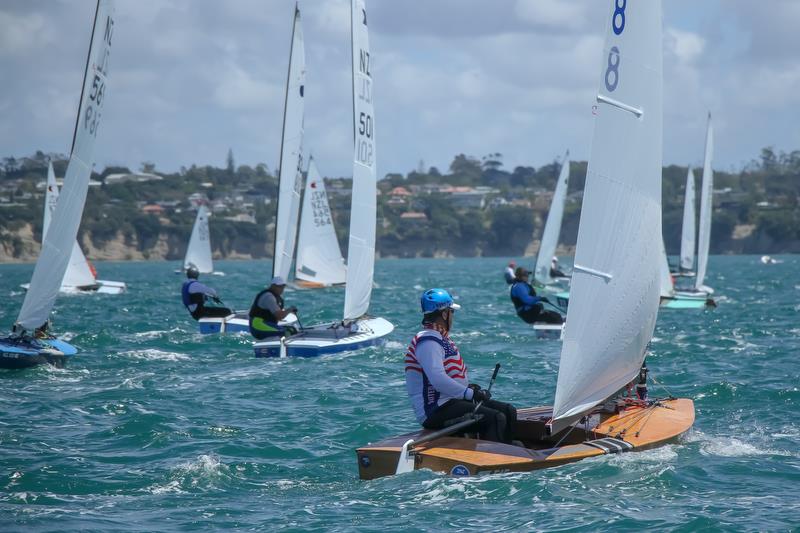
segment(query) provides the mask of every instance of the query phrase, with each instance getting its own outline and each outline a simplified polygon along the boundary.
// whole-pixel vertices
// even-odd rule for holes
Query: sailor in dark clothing
[[[284,301],[282,296],[286,283],[282,277],[276,276],[271,281],[270,286],[257,294],[249,312],[249,324],[251,334],[257,339],[262,340],[269,337],[282,336],[298,332],[294,327],[278,324],[292,313],[297,313],[297,307],[284,308]]]
[[[530,272],[523,267],[518,267],[515,272],[515,280],[510,290],[510,296],[518,316],[524,321],[529,324],[538,323],[559,324],[563,323],[563,318],[559,313],[552,311],[544,310],[542,302],[549,302],[548,298],[538,297],[533,287],[528,283],[528,279]]]
[[[187,280],[184,282],[181,290],[183,303],[189,311],[192,317],[196,320],[206,317],[224,317],[234,314],[232,310],[226,307],[207,306],[206,302],[210,300],[217,304],[221,305],[222,303],[215,290],[199,282],[199,271],[195,266],[191,265],[186,269]]]

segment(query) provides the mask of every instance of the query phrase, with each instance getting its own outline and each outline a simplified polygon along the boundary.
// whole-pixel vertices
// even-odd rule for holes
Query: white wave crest
[[[151,360],[176,361],[185,361],[191,359],[187,355],[174,352],[167,352],[155,349],[146,349],[142,350],[135,350],[120,352],[118,356],[126,357],[130,357],[134,359],[153,361]]]

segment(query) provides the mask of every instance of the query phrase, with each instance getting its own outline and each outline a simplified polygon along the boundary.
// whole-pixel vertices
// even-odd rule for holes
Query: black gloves
[[[211,299],[214,303],[221,305],[222,305],[222,302],[220,298],[216,296],[212,296]]]
[[[473,401],[480,402],[491,399],[491,393],[487,390],[473,389]]]

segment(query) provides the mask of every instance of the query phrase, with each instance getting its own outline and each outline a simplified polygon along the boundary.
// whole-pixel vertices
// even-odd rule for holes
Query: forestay
[[[212,252],[210,240],[209,223],[209,211],[205,205],[201,205],[198,209],[187,250],[184,262],[184,269],[187,269],[190,265],[194,265],[198,269],[200,273],[209,273],[213,272],[213,267]]]
[[[659,303],[659,266],[661,251],[662,79],[662,25],[661,2],[654,0],[611,1],[595,114],[595,124],[580,223],[565,337],[563,343],[554,405],[553,432],[561,430],[628,384],[638,373],[654,329]]]
[[[309,164],[300,220],[295,275],[297,279],[328,285],[345,283],[346,271],[344,262],[336,234],[324,182],[319,173],[313,158],[309,158]]]
[[[551,261],[555,254],[561,229],[568,185],[570,162],[568,149],[565,154],[558,180],[545,225],[537,258],[534,275],[537,282],[546,285],[553,281],[550,274]]]
[[[688,166],[683,215],[680,257],[680,268],[689,272],[694,266],[695,242],[696,227],[695,226],[695,185],[694,175],[691,166]]]
[[[294,252],[302,188],[302,148],[304,129],[304,105],[305,59],[303,35],[300,11],[296,6],[294,17],[292,40],[286,90],[279,171],[279,192],[274,247],[273,276],[279,276],[288,279]]]
[[[698,241],[698,260],[697,273],[695,281],[695,288],[701,291],[704,287],[704,279],[706,274],[709,254],[712,213],[713,209],[713,172],[712,168],[713,150],[713,129],[710,112],[708,118],[701,192],[701,198]]]
[[[95,285],[96,281],[88,262],[77,241],[73,241],[73,245],[67,269],[61,284],[61,288],[89,287]],[[45,209],[44,214],[42,235],[46,235],[50,226],[50,222],[58,200],[59,192],[52,164],[48,164],[47,187],[45,197]]]
[[[344,315],[345,320],[354,320],[365,314],[369,308],[374,270],[376,225],[376,167],[374,111],[372,93],[371,60],[368,37],[367,16],[364,0],[351,0],[352,62],[354,126],[355,142],[352,201],[348,253]]]
[[[34,270],[29,290],[26,294],[17,322],[24,329],[30,331],[44,324],[48,318],[68,266],[70,255],[74,245],[84,206],[92,167],[94,146],[106,95],[111,45],[114,28],[114,0],[98,0],[97,7],[71,152],[62,190],[53,215],[51,226],[43,239],[42,249]]]

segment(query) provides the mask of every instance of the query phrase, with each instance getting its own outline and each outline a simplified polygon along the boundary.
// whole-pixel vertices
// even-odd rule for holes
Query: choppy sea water
[[[515,318],[501,274],[504,259],[388,260],[378,261],[372,311],[393,321],[396,329],[385,346],[317,359],[255,360],[247,336],[201,336],[180,303],[180,277],[172,273],[175,263],[98,263],[101,278],[128,282],[128,294],[61,297],[56,307],[55,327],[82,350],[63,371],[45,367],[21,371],[0,371],[0,531],[172,531],[226,529],[285,531],[386,531],[643,530],[788,530],[800,525],[800,256],[784,256],[780,265],[762,265],[755,256],[711,257],[708,284],[717,289],[717,310],[661,310],[648,364],[654,377],[675,395],[694,398],[698,418],[692,431],[677,443],[649,451],[601,457],[541,472],[454,479],[425,471],[367,482],[358,480],[354,449],[361,444],[416,428],[404,389],[402,355],[418,324],[418,296],[423,287],[440,286],[451,289],[463,307],[457,317],[454,336],[468,364],[471,380],[486,383],[496,361],[503,365],[493,393],[519,407],[552,403],[560,344],[535,340],[531,330]],[[270,272],[269,262],[217,262],[226,277],[203,276],[232,306],[245,309]],[[344,293],[337,290],[286,292],[287,303],[299,306],[304,323],[340,317]],[[29,280],[31,265],[0,265],[0,327],[10,327],[23,300],[18,284]]]

